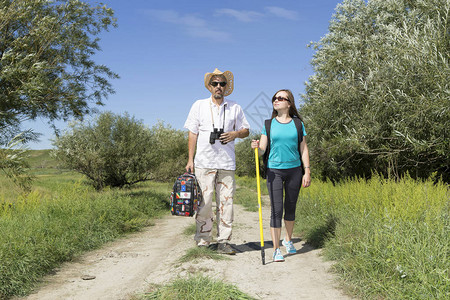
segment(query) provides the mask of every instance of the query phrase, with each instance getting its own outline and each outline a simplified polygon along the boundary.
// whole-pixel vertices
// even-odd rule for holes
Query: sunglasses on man
[[[217,87],[215,86],[220,85],[222,87],[226,86],[227,82],[211,82],[210,85],[214,87]]]

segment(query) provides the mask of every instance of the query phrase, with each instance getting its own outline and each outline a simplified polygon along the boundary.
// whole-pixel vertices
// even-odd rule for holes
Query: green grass
[[[216,280],[200,275],[195,275],[188,278],[178,278],[169,284],[162,286],[156,286],[154,291],[147,293],[138,299],[146,300],[151,299],[171,300],[202,299],[229,300],[246,300],[255,299],[238,290],[236,286]]]
[[[90,187],[80,175],[66,171],[42,168],[37,171],[48,170],[36,175],[32,193],[24,194],[7,179],[0,175],[0,226],[1,230],[0,241],[0,299],[6,299],[12,296],[27,295],[41,278],[63,262],[68,261],[85,251],[93,249],[126,233],[136,231],[145,226],[151,225],[153,219],[169,213],[168,195],[170,194],[171,183],[142,183],[127,189],[109,189],[99,192]]]
[[[223,255],[219,254],[215,251],[209,248],[205,247],[194,247],[189,249],[188,249],[186,253],[181,257],[179,261],[182,263],[204,259],[223,260],[229,260],[229,258]]]
[[[34,169],[56,169],[61,168],[59,163],[53,158],[51,154],[51,150],[32,150],[28,151],[28,153],[29,157],[28,162],[29,163],[31,168]]]
[[[196,223],[194,223],[188,226],[183,230],[183,234],[187,236],[191,236],[195,235],[196,231]]]
[[[242,205],[247,211],[258,211],[258,204],[257,183],[256,178],[248,177],[236,177],[236,184],[237,186],[235,199],[234,203]],[[260,183],[261,194],[266,195],[268,194],[267,190],[266,181],[261,178]],[[263,205],[264,201],[261,200]]]
[[[406,177],[399,182],[376,177],[367,182],[361,179],[347,180],[336,185],[329,182],[314,182],[309,188],[301,190],[296,217],[296,232],[301,234],[308,241],[317,246],[323,246],[325,256],[338,262],[333,266],[348,288],[361,297],[367,299],[450,299],[450,257],[450,206],[448,186],[442,183],[434,184],[432,179],[422,182]]]

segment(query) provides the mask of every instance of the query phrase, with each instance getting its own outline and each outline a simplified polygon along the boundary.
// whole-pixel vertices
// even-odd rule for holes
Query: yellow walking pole
[[[260,232],[261,248],[261,252],[262,264],[265,265],[264,241],[263,231],[262,216],[262,214],[261,195],[260,184],[259,163],[259,161],[258,148],[255,148],[255,156],[256,168],[257,188],[258,201],[259,211],[259,218]]]

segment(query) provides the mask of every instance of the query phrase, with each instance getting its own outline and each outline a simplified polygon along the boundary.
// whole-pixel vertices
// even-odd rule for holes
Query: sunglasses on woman
[[[285,101],[289,101],[289,99],[279,96],[278,97],[274,97],[272,100],[273,103],[275,100],[281,101],[279,102]]]

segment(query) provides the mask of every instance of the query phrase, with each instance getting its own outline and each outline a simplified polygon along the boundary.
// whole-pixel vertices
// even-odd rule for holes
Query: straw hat
[[[226,78],[227,82],[227,84],[225,87],[224,96],[228,96],[229,95],[233,92],[234,86],[234,77],[232,72],[228,71],[222,72],[216,68],[212,73],[207,73],[206,72],[204,80],[205,86],[209,91],[209,87],[210,81],[212,76],[218,76],[222,75]]]

